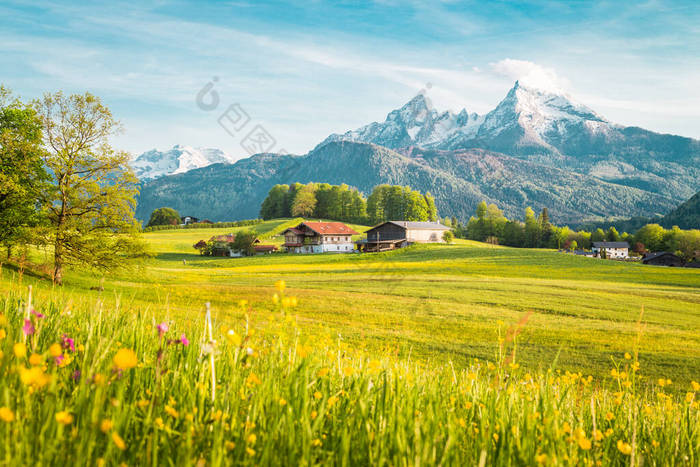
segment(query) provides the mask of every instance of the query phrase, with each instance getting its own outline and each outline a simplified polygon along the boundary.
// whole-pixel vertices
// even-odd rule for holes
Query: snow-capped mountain
[[[598,115],[592,110],[560,91],[548,91],[524,86],[517,82],[496,108],[483,116],[463,110],[456,114],[449,111],[439,112],[430,106],[429,102],[421,93],[402,107],[389,113],[383,123],[375,122],[353,131],[329,136],[319,147],[328,142],[341,140],[372,143],[395,149],[413,146],[440,149],[460,149],[478,147],[499,150],[503,148],[531,148],[537,152],[558,152],[558,143],[567,138],[571,131],[583,131],[592,135],[614,136],[618,127]]]
[[[342,135],[336,134],[331,135],[319,145],[319,147],[331,141],[344,141],[369,142],[391,148],[398,148],[412,146],[432,147],[451,138],[473,137],[484,119],[475,113],[469,114],[465,109],[456,114],[449,111],[439,112],[433,108],[423,94],[419,94],[402,107],[389,113],[383,123],[374,122],[370,124],[353,131],[349,131]]]
[[[233,163],[236,159],[232,156],[216,148],[195,148],[190,146],[176,145],[172,149],[165,151],[160,151],[155,149],[145,152],[133,160],[131,164],[137,176],[143,180],[157,178],[162,176],[183,173],[193,169],[205,167],[217,163]]]

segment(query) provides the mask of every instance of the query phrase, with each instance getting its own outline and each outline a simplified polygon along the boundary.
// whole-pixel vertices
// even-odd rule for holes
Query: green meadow
[[[517,324],[516,360],[526,368],[553,368],[600,376],[610,372],[611,358],[619,359],[626,352],[638,351],[643,376],[688,382],[700,376],[700,270],[656,267],[578,257],[547,250],[505,248],[463,240],[451,245],[422,245],[387,253],[303,255],[277,254],[243,258],[202,258],[191,246],[199,240],[238,230],[237,228],[165,230],[143,234],[155,256],[135,271],[110,274],[103,280],[104,291],[90,290],[101,285],[101,276],[72,271],[60,293],[66,300],[117,303],[123,309],[148,309],[189,322],[202,319],[205,301],[212,304],[215,325],[224,327],[242,322],[244,314],[237,303],[246,299],[253,310],[249,325],[264,332],[273,306],[269,299],[275,280],[286,280],[288,294],[296,296],[299,305],[294,309],[300,327],[309,335],[342,340],[355,348],[388,353],[403,358],[465,366],[472,358],[494,361],[499,347],[499,333]],[[264,243],[282,243],[278,233],[300,220],[282,219],[254,225]],[[25,273],[24,284],[36,283],[35,294],[57,293],[46,283]],[[1,287],[14,287],[19,279],[17,271],[5,268]]]

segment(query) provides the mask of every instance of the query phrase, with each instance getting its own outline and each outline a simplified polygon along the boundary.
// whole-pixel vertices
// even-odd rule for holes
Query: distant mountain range
[[[137,157],[131,164],[137,176],[142,180],[154,179],[163,176],[184,173],[191,170],[204,167],[217,163],[233,163],[235,158],[218,149],[212,148],[196,148],[188,146],[177,145],[167,151],[159,151],[155,149],[146,152]]]
[[[472,215],[479,200],[494,202],[510,216],[521,217],[525,207],[548,208],[554,221],[572,223],[612,217],[649,216],[664,214],[700,190],[700,141],[678,136],[659,134],[638,128],[613,124],[568,96],[525,87],[517,83],[494,110],[482,116],[463,110],[457,113],[435,111],[423,95],[418,95],[401,108],[390,112],[383,123],[372,123],[356,130],[330,136],[305,156],[261,154],[230,164],[215,164],[173,175],[159,162],[154,150],[138,157],[151,163],[147,173],[163,175],[159,179],[147,181],[142,188],[137,215],[144,220],[155,207],[171,206],[186,214],[218,220],[232,220],[257,216],[260,203],[271,186],[277,183],[308,182],[348,183],[366,193],[380,183],[404,184],[434,194],[441,215],[453,215],[465,219]]]

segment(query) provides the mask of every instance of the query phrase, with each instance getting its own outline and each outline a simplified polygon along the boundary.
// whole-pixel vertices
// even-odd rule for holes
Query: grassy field
[[[460,240],[454,245],[418,246],[393,252],[376,254],[316,255],[273,255],[248,258],[214,258],[198,256],[192,245],[213,235],[238,230],[230,229],[174,230],[144,234],[157,256],[138,271],[106,278],[104,293],[86,290],[99,284],[99,277],[89,274],[72,273],[62,295],[119,300],[125,307],[167,310],[168,315],[193,319],[200,318],[204,302],[212,302],[215,322],[227,326],[243,318],[236,304],[244,298],[257,310],[251,325],[263,329],[271,307],[267,297],[275,280],[284,279],[301,304],[295,309],[300,325],[312,335],[338,337],[360,348],[388,351],[401,356],[443,362],[448,359],[461,366],[471,358],[494,359],[498,346],[497,329],[522,321],[517,360],[527,367],[548,367],[554,363],[563,370],[581,370],[598,377],[608,371],[611,356],[617,357],[637,346],[649,376],[660,375],[686,383],[700,374],[700,280],[699,270],[655,267],[577,257],[546,250],[513,249]],[[281,240],[271,236],[299,220],[275,220],[254,226],[266,243]],[[12,273],[6,270],[4,284],[8,284]]]
[[[197,240],[237,229],[159,231],[144,235],[156,256],[136,271],[116,272],[106,277],[72,270],[61,289],[33,274],[5,264],[0,283],[0,465],[58,465],[315,465],[698,465],[700,458],[700,413],[697,399],[700,383],[700,270],[661,268],[576,257],[543,250],[511,249],[464,241],[451,245],[418,246],[387,253],[306,256],[281,254],[244,258],[199,257],[191,247]],[[265,240],[296,221],[278,220],[254,226]],[[212,326],[205,323],[204,302],[211,302]]]

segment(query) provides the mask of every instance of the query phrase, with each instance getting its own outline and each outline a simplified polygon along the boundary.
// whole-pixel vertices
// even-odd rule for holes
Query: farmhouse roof
[[[275,251],[279,248],[278,247],[274,245],[254,245],[254,250],[257,252],[264,252]]]
[[[388,221],[383,223],[379,224],[371,229],[372,230],[383,225],[391,223],[405,229],[416,230],[450,230],[450,227],[445,226],[438,222],[420,221]]]
[[[360,234],[348,226],[341,222],[305,222],[298,226],[304,225],[313,231],[321,235],[355,235]]]
[[[231,234],[215,235],[210,238],[210,241],[217,242],[233,243],[235,241],[236,235],[232,233]]]
[[[215,242],[232,243],[234,242],[236,238],[236,234],[232,233],[228,233],[230,234],[216,235],[211,237],[209,241]],[[253,243],[258,243],[261,241],[260,240],[256,238]]]
[[[651,260],[657,258],[668,255],[678,258],[675,254],[669,252],[663,251],[661,252],[647,253],[643,258],[642,260],[645,261]]]
[[[593,242],[593,247],[600,248],[629,248],[629,246],[628,242],[609,242],[606,241],[602,242]]]

